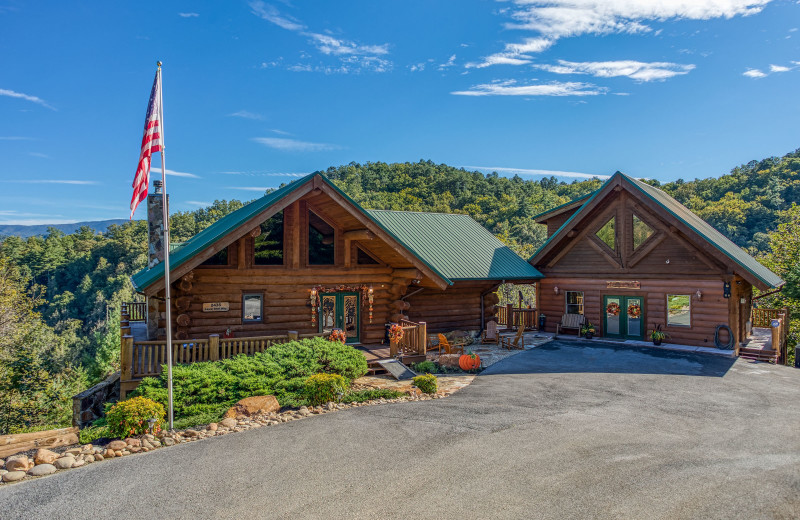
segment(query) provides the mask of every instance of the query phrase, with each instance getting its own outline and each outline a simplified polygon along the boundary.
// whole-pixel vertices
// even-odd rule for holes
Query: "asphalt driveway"
[[[472,385],[447,399],[354,409],[109,461],[31,481],[0,487],[1,518],[587,518],[800,518],[800,370],[708,356],[632,348],[555,342],[504,360],[483,373]]]

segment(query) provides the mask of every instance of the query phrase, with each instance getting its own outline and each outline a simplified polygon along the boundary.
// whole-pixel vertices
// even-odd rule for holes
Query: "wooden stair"
[[[769,349],[751,348],[742,347],[739,351],[739,357],[752,360],[776,364],[779,356],[779,351]]]

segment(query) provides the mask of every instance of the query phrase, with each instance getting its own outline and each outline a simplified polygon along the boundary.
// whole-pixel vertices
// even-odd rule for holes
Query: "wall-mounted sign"
[[[208,303],[203,303],[203,312],[224,312],[229,311],[229,302],[212,302]]]
[[[607,289],[641,289],[641,283],[638,281],[607,281]]]

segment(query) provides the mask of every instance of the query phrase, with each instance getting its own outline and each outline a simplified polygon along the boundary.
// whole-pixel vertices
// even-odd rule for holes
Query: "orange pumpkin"
[[[467,371],[476,369],[480,368],[481,364],[480,357],[475,354],[465,354],[459,357],[459,365],[461,369]]]

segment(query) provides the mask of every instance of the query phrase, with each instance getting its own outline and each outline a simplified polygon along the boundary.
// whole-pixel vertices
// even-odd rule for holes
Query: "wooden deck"
[[[779,357],[779,351],[773,348],[772,344],[771,329],[763,327],[754,327],[750,338],[746,342],[744,347],[740,348],[739,353],[740,357],[757,361],[762,361],[776,363]]]

